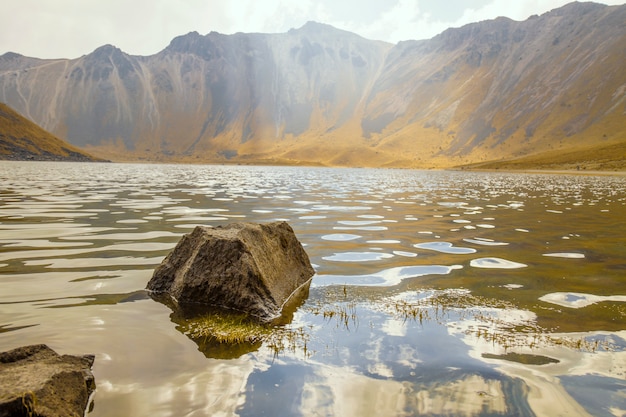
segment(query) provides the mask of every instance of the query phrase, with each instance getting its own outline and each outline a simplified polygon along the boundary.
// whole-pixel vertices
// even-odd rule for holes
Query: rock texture
[[[215,228],[197,226],[192,233],[184,236],[174,249],[157,268],[146,288],[157,294],[169,294],[179,306],[202,304],[243,311],[264,321],[268,321],[279,317],[283,306],[291,296],[309,285],[314,272],[307,255],[292,229],[285,221],[266,224],[237,223]]]
[[[91,369],[94,359],[92,355],[79,357],[67,355],[61,356],[45,345],[32,345],[18,348],[10,351],[0,353],[0,417],[19,416],[57,417],[83,417],[90,395],[96,387]]]
[[[370,40],[314,21],[283,34],[199,34],[195,32],[175,38],[163,51],[151,56],[132,56],[109,44],[101,47],[77,59],[42,60],[9,53],[0,56],[0,99],[57,136],[111,159],[133,159],[224,162],[321,163],[330,165],[431,167],[456,165],[599,144],[604,146],[626,140],[626,73],[624,65],[626,7],[576,2],[521,22],[500,18],[447,30],[430,40],[401,42],[395,45]]]

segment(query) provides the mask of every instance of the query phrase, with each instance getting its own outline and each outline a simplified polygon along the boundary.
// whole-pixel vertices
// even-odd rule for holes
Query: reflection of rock
[[[191,234],[184,236],[174,249],[157,268],[146,289],[158,294],[168,294],[179,307],[187,309],[201,305],[208,305],[238,310],[267,322],[279,317],[284,306],[293,296],[307,290],[314,272],[307,255],[290,226],[283,221],[268,224],[236,223],[216,228],[197,226]]]
[[[176,329],[187,336],[198,345],[198,350],[208,358],[225,359],[234,359],[258,350],[263,344],[278,353],[284,350],[294,351],[306,344],[307,334],[297,329],[290,329],[286,324],[290,323],[296,310],[302,305],[309,295],[309,286],[305,285],[299,288],[289,299],[283,307],[281,316],[270,323],[261,322],[245,314],[204,305],[179,305],[166,294],[152,296],[156,299],[174,310],[170,316],[171,321],[176,324]]]
[[[31,345],[0,353],[0,416],[38,416],[42,417],[65,416],[83,416],[90,394],[96,388],[91,368],[95,357],[89,355],[81,357],[66,355],[61,356],[45,345]]]
[[[199,315],[189,311],[178,308],[170,303],[166,303],[174,310],[170,316],[171,321],[177,325],[176,329],[183,333],[198,346],[198,350],[204,354],[207,358],[224,359],[234,359],[258,350],[264,342],[254,334],[247,334],[246,337],[235,342],[228,342],[220,339],[218,334],[213,334],[214,328],[213,323],[223,317],[217,312],[207,312],[203,315]],[[233,320],[242,317],[233,314]],[[240,331],[236,328],[231,331]],[[262,325],[257,323],[258,327]]]

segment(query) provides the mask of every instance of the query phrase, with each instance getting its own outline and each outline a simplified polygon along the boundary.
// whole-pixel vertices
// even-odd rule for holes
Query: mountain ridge
[[[626,41],[626,6],[608,6],[592,3],[573,3],[520,22],[505,17],[448,29],[430,40],[404,41],[394,45],[365,38],[315,21],[281,34],[238,33],[231,35],[190,33],[176,37],[162,51],[150,56],[132,56],[109,44],[79,58],[68,60],[41,60],[10,53],[0,56],[0,99],[72,144],[111,159],[193,162],[276,163],[371,166],[444,167],[523,157],[533,154],[596,144],[603,145],[626,141],[626,79],[624,45]]]

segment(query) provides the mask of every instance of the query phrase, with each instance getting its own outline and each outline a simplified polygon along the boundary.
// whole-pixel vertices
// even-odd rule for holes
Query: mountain
[[[199,34],[195,32],[175,38],[163,51],[151,56],[131,56],[109,44],[75,60],[42,60],[11,53],[0,56],[0,98],[29,118],[73,144],[112,159],[198,162],[291,163],[367,166],[444,167],[520,157],[591,146],[606,146],[626,142],[626,51],[626,6],[608,6],[592,3],[574,3],[522,22],[501,18],[449,29],[429,40],[401,42],[395,45],[367,39],[314,21],[282,34]]]
[[[86,162],[102,160],[96,158],[56,137],[22,116],[5,104],[0,103],[0,159],[23,160],[81,161]]]

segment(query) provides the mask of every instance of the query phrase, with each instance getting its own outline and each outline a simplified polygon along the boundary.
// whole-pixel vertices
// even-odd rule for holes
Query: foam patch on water
[[[474,253],[477,251],[474,248],[456,247],[451,243],[447,242],[426,242],[422,243],[413,245],[415,247],[421,249],[426,249],[449,254],[467,254]]]
[[[488,258],[481,258],[475,259],[470,262],[470,266],[479,268],[502,269],[515,269],[527,267],[527,265],[525,264],[515,262],[500,258],[490,257]]]
[[[567,253],[563,252],[565,253],[549,253],[543,254],[543,256],[550,257],[566,258],[575,259],[580,259],[585,258],[585,255],[581,253]]]
[[[622,302],[626,302],[626,296],[622,295],[605,296],[601,296],[590,294],[566,292],[559,292],[547,294],[539,298],[539,300],[565,307],[579,309],[594,304],[607,301]]]
[[[412,266],[396,267],[383,270],[374,274],[362,275],[317,275],[313,278],[312,285],[314,287],[337,285],[376,286],[391,286],[399,284],[403,280],[409,278],[414,278],[429,275],[444,275],[449,274],[452,270],[462,269],[462,265],[453,265],[449,266],[437,265],[421,265],[417,266]]]

